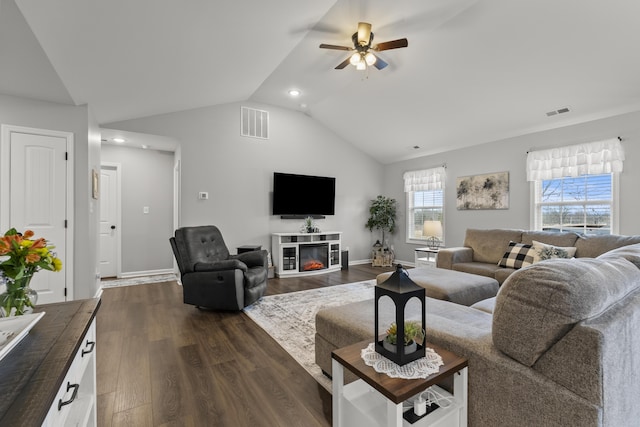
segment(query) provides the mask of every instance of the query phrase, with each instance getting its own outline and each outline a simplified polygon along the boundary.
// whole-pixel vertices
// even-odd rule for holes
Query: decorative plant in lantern
[[[33,231],[27,230],[23,233],[19,233],[15,228],[11,228],[0,239],[0,284],[6,285],[6,290],[0,296],[0,315],[5,316],[21,315],[31,312],[37,300],[37,293],[28,286],[34,274],[40,270],[61,271],[62,263],[52,250],[54,246],[48,245],[44,238],[32,239],[34,235]]]
[[[418,344],[422,346],[425,338],[425,333],[418,321],[405,321],[404,326],[404,335],[403,344],[405,347],[405,354],[409,354],[416,350]],[[387,330],[387,334],[382,345],[389,351],[396,353],[397,338],[398,330],[397,325],[394,321]]]

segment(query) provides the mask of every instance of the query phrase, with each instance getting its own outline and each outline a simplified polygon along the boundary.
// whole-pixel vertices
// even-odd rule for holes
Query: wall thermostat
[[[201,200],[207,200],[208,198],[208,192],[199,192],[198,195],[198,199]]]

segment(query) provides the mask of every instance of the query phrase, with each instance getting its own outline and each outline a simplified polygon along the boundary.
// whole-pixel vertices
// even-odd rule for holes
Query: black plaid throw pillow
[[[511,241],[508,248],[503,257],[498,264],[499,266],[517,269],[533,264],[533,256],[532,245],[518,243]]]

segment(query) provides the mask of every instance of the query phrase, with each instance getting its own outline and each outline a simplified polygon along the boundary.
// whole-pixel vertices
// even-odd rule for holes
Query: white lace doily
[[[439,367],[444,364],[442,358],[432,349],[427,347],[425,350],[425,357],[413,361],[401,367],[375,351],[374,343],[370,343],[366,348],[361,351],[361,356],[366,365],[371,366],[377,373],[384,373],[393,378],[414,379],[425,378],[439,371]]]

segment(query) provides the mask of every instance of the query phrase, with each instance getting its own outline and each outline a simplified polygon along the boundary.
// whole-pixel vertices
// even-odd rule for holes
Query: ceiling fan
[[[340,46],[327,44],[320,44],[319,48],[349,51],[355,51],[351,56],[334,68],[337,69],[343,69],[349,64],[354,65],[357,70],[365,70],[369,66],[373,66],[380,70],[386,67],[388,64],[380,58],[375,55],[373,51],[377,52],[387,50],[399,48],[403,48],[408,46],[408,40],[404,38],[391,41],[385,42],[372,46],[372,42],[374,38],[370,23],[360,22],[358,25],[357,32],[352,35],[353,47]]]

